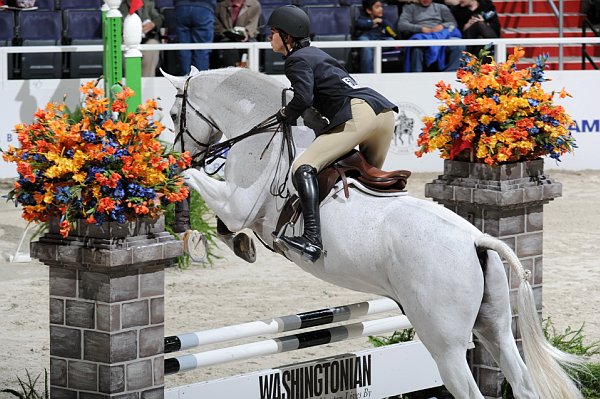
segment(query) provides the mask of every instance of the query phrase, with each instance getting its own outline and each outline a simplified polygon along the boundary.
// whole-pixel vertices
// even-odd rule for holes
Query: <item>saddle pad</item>
[[[348,186],[353,187],[362,192],[368,195],[379,197],[399,197],[408,195],[408,191],[388,192],[378,191],[367,187],[355,179],[353,178],[347,178]],[[342,181],[338,181],[333,187],[333,188],[320,204],[321,206],[327,202],[332,198],[343,190],[343,186]],[[350,190],[350,196],[352,196],[352,192]],[[339,195],[344,195],[343,193]]]

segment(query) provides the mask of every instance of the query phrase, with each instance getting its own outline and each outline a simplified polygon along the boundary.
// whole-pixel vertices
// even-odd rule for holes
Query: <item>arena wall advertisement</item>
[[[381,92],[398,106],[399,112],[396,116],[396,125],[391,148],[384,169],[406,169],[416,172],[431,172],[442,171],[442,160],[435,154],[428,154],[418,159],[414,154],[417,147],[416,142],[422,126],[421,118],[426,115],[435,115],[439,102],[434,98],[435,84],[441,80],[456,85],[455,73],[424,73],[419,74],[360,74],[354,76],[359,84],[370,86]],[[600,158],[597,154],[597,150],[600,146],[600,112],[595,98],[600,88],[600,71],[549,71],[546,76],[551,79],[542,86],[546,91],[566,89],[573,97],[559,100],[576,122],[572,129],[578,147],[573,155],[565,155],[560,163],[547,159],[545,169],[564,169],[569,170],[600,169]],[[3,106],[0,110],[0,149],[18,145],[18,141],[13,129],[14,125],[21,122],[30,122],[36,110],[50,101],[60,101],[64,99],[70,108],[75,108],[79,100],[78,87],[82,81],[70,79],[61,80],[15,80],[2,82]],[[143,79],[143,98],[158,97],[163,108],[162,119],[165,126],[173,128],[168,112],[174,100],[175,90],[166,79],[160,77]],[[14,166],[0,161],[0,177],[12,177],[17,175]],[[285,76],[272,76],[288,85],[290,85]],[[164,138],[169,139],[172,135],[167,133]]]

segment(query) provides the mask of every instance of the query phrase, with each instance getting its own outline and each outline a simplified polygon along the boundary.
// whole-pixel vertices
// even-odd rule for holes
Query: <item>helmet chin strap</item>
[[[282,31],[279,31],[279,35],[282,41],[282,43],[285,49],[286,55],[285,53],[285,57],[289,56],[290,51],[287,44],[287,40],[289,36],[288,34]]]

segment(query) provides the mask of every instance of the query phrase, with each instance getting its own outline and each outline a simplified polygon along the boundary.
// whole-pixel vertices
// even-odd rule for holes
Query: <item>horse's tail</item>
[[[504,242],[496,238],[484,234],[476,240],[476,246],[493,250],[506,260],[520,280],[518,291],[518,323],[522,338],[524,359],[539,397],[545,399],[584,399],[576,384],[563,367],[576,370],[581,369],[586,362],[585,358],[565,353],[555,348],[545,339],[537,312],[532,288],[528,280],[530,276],[530,271],[524,269],[519,259],[513,250]]]

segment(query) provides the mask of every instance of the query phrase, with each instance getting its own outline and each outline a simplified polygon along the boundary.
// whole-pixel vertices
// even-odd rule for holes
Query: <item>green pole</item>
[[[123,25],[123,39],[125,46],[124,56],[125,60],[126,82],[127,86],[133,90],[135,94],[128,101],[128,112],[135,112],[137,108],[142,102],[142,98],[141,93],[142,89],[141,85],[142,81],[142,54],[139,48],[142,38],[142,22],[139,16],[135,13],[125,17]]]
[[[127,86],[133,90],[135,94],[129,99],[128,104],[128,112],[135,112],[138,106],[141,105],[142,101],[141,90],[142,92],[141,77],[141,57],[126,57],[126,82]]]
[[[122,16],[119,10],[120,0],[106,0],[103,9],[109,8],[105,12],[103,27],[103,43],[104,59],[105,91],[112,103],[113,96],[108,94],[118,91],[120,87],[119,85],[123,78],[122,73],[122,54],[121,50],[122,40]]]
[[[106,16],[109,9],[108,3],[104,3],[102,7],[102,33],[103,55],[103,71],[104,87],[109,87],[107,82],[110,78],[108,76],[108,66],[109,60],[111,56],[111,50],[108,44],[109,40],[108,32],[109,34],[108,24],[108,20]]]

